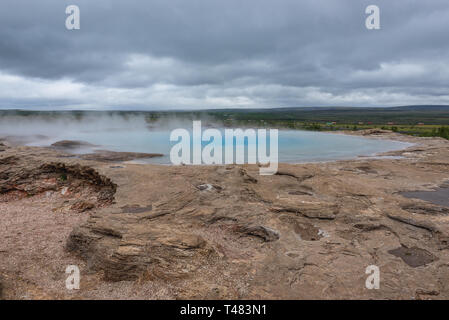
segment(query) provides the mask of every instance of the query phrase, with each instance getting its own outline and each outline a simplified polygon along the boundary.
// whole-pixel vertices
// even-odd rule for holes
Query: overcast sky
[[[249,108],[317,106],[385,106],[419,104],[449,104],[449,0],[145,0],[1,0],[0,21],[0,108],[71,109],[164,109]],[[379,5],[381,12],[381,30],[367,30],[365,26],[365,8],[372,4]],[[66,5],[78,5],[81,12],[81,29],[69,31],[65,28]]]

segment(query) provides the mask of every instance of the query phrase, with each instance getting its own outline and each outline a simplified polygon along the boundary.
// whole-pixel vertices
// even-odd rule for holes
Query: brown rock
[[[103,270],[106,280],[114,281],[129,280],[135,280],[147,275],[151,278],[168,279],[184,278],[189,276],[210,260],[214,254],[214,250],[202,237],[187,232],[175,231],[171,228],[163,226],[157,226],[141,220],[122,217],[118,214],[113,216],[117,223],[108,223],[108,215],[98,219],[91,218],[86,225],[74,230],[70,236],[66,246],[67,250],[80,254],[84,259],[88,260],[92,270]]]
[[[319,228],[318,228],[314,226],[309,223],[301,223],[297,222],[295,223],[294,224],[294,230],[297,235],[303,240],[310,241],[316,241],[323,237],[319,234]]]
[[[53,143],[51,146],[55,148],[64,149],[75,149],[85,147],[92,147],[96,145],[83,141],[64,140]]]
[[[88,211],[94,208],[95,208],[95,204],[82,200],[77,200],[71,207],[71,209],[81,213],[84,212]]]
[[[257,225],[255,226],[237,226],[236,228],[236,232],[244,234],[251,236],[257,237],[261,239],[266,242],[269,242],[278,240],[280,236],[278,231],[277,233],[277,231],[264,226]]]
[[[136,159],[152,158],[157,157],[162,157],[162,154],[150,153],[125,152],[118,152],[103,150],[96,150],[95,153],[91,153],[82,155],[79,157],[85,160],[91,160],[103,162],[115,162],[128,161]]]
[[[274,212],[289,212],[299,214],[303,216],[308,218],[315,219],[332,220],[336,218],[337,207],[336,206],[323,203],[304,203],[297,206],[291,206],[287,205],[275,206],[270,209]]]
[[[48,191],[55,191],[72,186],[74,189],[78,189],[88,187],[98,194],[98,199],[100,202],[109,203],[113,201],[116,190],[116,185],[108,178],[100,174],[92,168],[78,164],[69,165],[61,162],[42,162],[34,160],[30,160],[25,157],[8,156],[0,159],[0,194],[5,194],[11,192],[21,192],[31,196]]]

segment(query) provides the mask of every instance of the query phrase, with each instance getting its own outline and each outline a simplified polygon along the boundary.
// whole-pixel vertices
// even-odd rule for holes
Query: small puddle
[[[400,194],[405,197],[419,199],[430,202],[437,205],[442,206],[449,207],[449,184],[446,183],[438,189],[431,191],[419,191],[401,192]]]
[[[388,251],[388,253],[400,258],[408,265],[414,268],[428,264],[438,259],[428,251],[420,248],[415,247],[409,248],[404,247],[400,247],[393,250]]]

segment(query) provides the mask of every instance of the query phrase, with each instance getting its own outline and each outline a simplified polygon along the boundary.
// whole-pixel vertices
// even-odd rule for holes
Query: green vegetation
[[[309,130],[316,131],[320,131],[322,130],[322,126],[320,124],[314,123],[312,124],[305,124],[303,127],[304,129]]]
[[[449,126],[429,125],[396,125],[392,126],[384,125],[362,125],[340,124],[329,126],[321,126],[318,124],[309,125],[305,124],[304,126],[297,126],[298,129],[318,131],[352,130],[353,131],[371,129],[376,129],[389,130],[403,134],[426,137],[441,137],[449,140]]]
[[[433,128],[429,135],[426,134],[425,136],[437,137],[441,137],[449,140],[449,126],[447,127],[445,127]]]
[[[228,126],[250,126],[271,127],[320,131],[352,130],[353,131],[378,128],[409,135],[431,137],[441,137],[449,140],[449,106],[407,106],[405,107],[383,108],[308,108],[286,109],[254,110],[233,110],[207,111],[208,116],[222,121]]]

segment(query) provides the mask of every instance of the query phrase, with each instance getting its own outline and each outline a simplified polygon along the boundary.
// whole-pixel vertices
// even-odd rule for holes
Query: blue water
[[[338,134],[293,130],[279,130],[279,162],[299,163],[348,159],[355,158],[359,156],[372,156],[377,153],[401,149],[411,145],[406,143],[386,140],[381,140]],[[96,130],[69,130],[61,132],[49,139],[29,144],[33,145],[47,145],[60,140],[82,140],[97,145],[97,148],[76,150],[77,153],[83,153],[92,152],[92,149],[103,149],[115,151],[123,151],[165,154],[160,158],[153,158],[144,161],[151,163],[167,164],[171,163],[169,156],[172,146],[178,142],[170,142],[170,130],[158,129],[150,130],[145,127],[138,126],[134,128],[100,128]],[[210,142],[203,142],[204,146]]]

